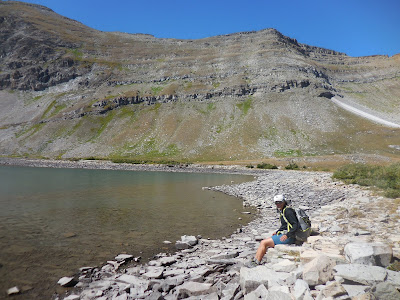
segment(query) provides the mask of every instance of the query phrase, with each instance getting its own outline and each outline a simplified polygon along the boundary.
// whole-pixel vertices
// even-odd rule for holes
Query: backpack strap
[[[287,224],[287,231],[289,232],[293,226],[289,222],[285,216],[285,211],[288,207],[286,206],[280,214],[286,222]]]

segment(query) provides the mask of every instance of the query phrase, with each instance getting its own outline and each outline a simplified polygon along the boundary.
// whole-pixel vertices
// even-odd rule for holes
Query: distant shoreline
[[[142,171],[180,172],[195,173],[214,173],[229,174],[252,175],[262,175],[267,170],[259,169],[251,169],[243,166],[233,165],[225,166],[227,165],[187,164],[175,165],[153,164],[139,164],[119,163],[115,163],[105,160],[82,160],[76,161],[56,160],[38,159],[16,158],[4,158],[0,158],[0,165],[5,166],[36,167],[59,168],[93,169],[104,170]]]

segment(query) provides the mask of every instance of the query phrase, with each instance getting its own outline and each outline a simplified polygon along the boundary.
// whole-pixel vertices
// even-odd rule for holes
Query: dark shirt
[[[295,237],[295,233],[297,230],[299,226],[298,221],[295,210],[293,208],[289,207],[285,207],[283,210],[285,217],[292,226],[290,230],[286,234],[288,238],[293,237]],[[287,231],[288,230],[288,226],[286,221],[285,220],[282,215],[282,212],[280,212],[280,217],[281,227],[279,228],[277,232],[283,231]]]

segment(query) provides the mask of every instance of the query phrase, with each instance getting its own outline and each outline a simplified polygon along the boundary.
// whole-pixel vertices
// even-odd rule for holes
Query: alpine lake
[[[15,295],[15,299],[51,299],[55,293],[62,293],[66,290],[56,284],[61,277],[77,275],[79,268],[89,266],[101,266],[119,254],[126,253],[142,258],[140,262],[144,263],[158,253],[175,253],[175,242],[183,235],[200,235],[204,238],[215,239],[230,235],[238,228],[246,224],[254,218],[254,209],[244,208],[241,199],[201,188],[254,180],[254,176],[204,173],[186,173],[104,170],[41,168],[0,166],[0,292],[5,298],[7,289],[16,286],[21,290],[21,294]]]

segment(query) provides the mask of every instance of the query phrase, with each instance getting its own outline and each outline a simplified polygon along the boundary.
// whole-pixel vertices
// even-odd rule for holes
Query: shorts
[[[276,234],[278,235],[274,235],[271,237],[273,240],[275,245],[282,244],[294,244],[295,242],[295,238],[293,237],[287,239],[283,242],[279,239],[281,238],[283,234]]]

